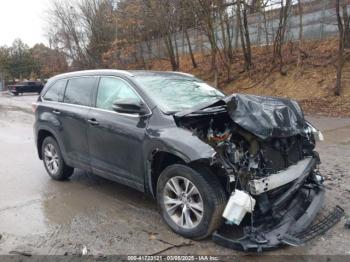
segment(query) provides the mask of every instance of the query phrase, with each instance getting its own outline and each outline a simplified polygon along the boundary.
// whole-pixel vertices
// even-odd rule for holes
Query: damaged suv
[[[80,168],[153,195],[157,200],[164,220],[173,231],[185,237],[196,239],[202,239],[212,234],[215,241],[228,247],[244,250],[260,250],[278,247],[284,244],[297,245],[317,232],[317,228],[310,233],[310,226],[323,203],[325,191],[322,185],[323,180],[317,168],[320,161],[318,154],[314,150],[316,140],[322,140],[322,134],[304,119],[303,113],[297,102],[286,99],[238,94],[228,96],[191,75],[175,72],[129,71],[113,70],[95,70],[62,74],[50,79],[33,107],[36,116],[35,131],[38,153],[49,175],[55,180],[64,180],[73,174],[74,168]],[[320,226],[323,231],[331,227],[343,212],[337,207]]]

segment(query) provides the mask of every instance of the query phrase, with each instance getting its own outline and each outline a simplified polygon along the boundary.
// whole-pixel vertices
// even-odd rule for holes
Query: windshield
[[[202,103],[213,102],[226,96],[223,93],[200,80],[196,78],[192,77],[165,75],[143,75],[141,76],[136,76],[135,78],[139,85],[143,87],[143,89],[147,94],[150,97],[155,101],[164,112],[172,113],[191,108]]]

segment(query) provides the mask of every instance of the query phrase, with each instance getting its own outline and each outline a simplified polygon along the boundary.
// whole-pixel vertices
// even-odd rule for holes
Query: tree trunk
[[[237,18],[239,31],[240,35],[241,44],[243,52],[245,64],[245,70],[249,70],[251,66],[252,62],[251,61],[251,54],[250,41],[248,27],[247,18],[245,8],[243,11],[243,21],[242,23],[241,6],[241,1],[237,1]]]
[[[171,36],[172,35],[168,34],[167,35],[163,37],[164,41],[167,51],[171,66],[173,71],[177,71],[179,69],[178,66],[175,55],[174,48],[172,42]]]
[[[244,6],[243,13],[244,28],[245,36],[246,46],[247,56],[247,60],[248,68],[249,70],[252,64],[251,43],[250,40],[249,28],[247,18],[247,14],[246,9]]]
[[[298,54],[297,67],[299,67],[301,63],[302,57],[301,58],[302,53],[303,41],[303,9],[301,1],[303,0],[298,0],[298,4],[299,20],[299,47],[298,45],[299,50]]]
[[[142,44],[142,42],[138,42],[140,51],[140,56],[142,63],[142,67],[145,69],[147,69],[147,67],[144,56],[144,50]]]
[[[240,34],[240,19],[237,13],[236,15],[236,23],[235,38],[235,49],[238,49],[238,42]],[[238,11],[235,12],[238,13]]]
[[[341,86],[342,72],[344,64],[344,39],[345,35],[344,26],[340,13],[340,0],[336,0],[336,13],[338,26],[339,34],[339,35],[338,56],[336,76],[336,81],[335,85],[334,94],[336,96],[340,96]],[[347,20],[344,16],[344,20]],[[344,8],[343,10],[343,15],[344,13]]]
[[[347,10],[347,5],[344,3],[342,7],[343,16],[344,38],[344,48],[350,48],[350,21]]]
[[[180,66],[179,54],[177,41],[176,36],[178,34],[174,33],[174,37],[175,51],[176,55],[175,55],[177,67],[177,70],[179,70]]]
[[[266,51],[269,52],[269,44],[270,46],[269,39],[269,33],[267,23],[266,14],[265,10],[261,11],[263,12],[263,19],[264,25],[265,37],[266,47]]]
[[[232,33],[230,29],[230,23],[228,18],[225,22],[226,26],[227,35],[228,39],[227,38],[228,42],[228,54],[230,61],[231,65],[233,61],[233,56],[232,39]]]
[[[197,68],[197,63],[196,63],[194,55],[192,49],[191,44],[188,33],[187,29],[184,29],[184,31],[187,42],[189,50],[192,63],[193,68]]]
[[[229,56],[228,55],[227,41],[226,36],[225,28],[223,27],[225,27],[222,15],[223,11],[223,10],[218,11],[220,12],[219,14],[220,26],[222,38],[223,45],[223,49],[225,57]]]
[[[282,76],[286,74],[283,70],[283,66],[282,47],[283,47],[286,28],[288,16],[289,11],[291,3],[291,0],[286,0],[286,3],[284,7],[283,0],[281,2],[280,16],[279,21],[279,25],[276,34],[274,42],[274,51],[273,58],[274,64],[278,63],[279,65],[279,70]]]

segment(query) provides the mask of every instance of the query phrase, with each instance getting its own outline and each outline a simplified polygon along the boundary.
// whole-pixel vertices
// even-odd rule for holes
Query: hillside
[[[285,75],[281,75],[276,68],[272,67],[272,62],[271,47],[261,47],[253,49],[253,60],[255,63],[253,69],[249,72],[242,72],[243,64],[243,58],[240,52],[236,52],[235,56],[235,60],[231,68],[230,81],[227,81],[227,76],[223,70],[220,70],[219,87],[227,93],[248,93],[260,95],[269,95],[293,98],[300,102],[304,110],[308,114],[316,114],[332,116],[350,117],[350,63],[347,63],[344,68],[342,88],[340,97],[334,97],[333,92],[335,80],[335,61],[337,49],[337,42],[335,38],[323,41],[309,41],[304,43],[302,49],[302,63],[297,67],[298,47],[298,43],[289,43],[285,45],[284,51],[285,68],[284,66]],[[188,55],[180,57],[180,71],[187,72],[195,75],[210,82],[214,79],[213,75],[210,71],[210,56],[196,52],[195,57],[199,67],[193,70],[190,58]],[[169,62],[163,60],[154,60],[148,62],[148,69],[159,70],[170,70]]]

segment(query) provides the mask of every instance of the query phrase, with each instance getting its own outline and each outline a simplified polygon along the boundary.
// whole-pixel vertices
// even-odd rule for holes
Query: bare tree
[[[166,49],[167,55],[171,65],[173,71],[179,70],[180,65],[179,56],[175,34],[180,27],[179,23],[180,11],[180,0],[143,0],[146,8],[145,13],[145,17],[149,26],[151,27],[153,31],[158,33],[158,37],[161,37]]]
[[[114,0],[82,0],[79,2],[70,2],[67,0],[53,0],[48,11],[48,34],[51,44],[56,48],[64,52],[71,64],[73,68],[82,69],[100,66],[103,53],[107,51],[110,47],[115,38],[115,21],[113,16],[114,8]]]
[[[200,20],[201,27],[207,37],[210,44],[211,60],[211,70],[214,74],[214,86],[218,86],[218,47],[216,34],[215,27],[215,15],[214,8],[215,4],[213,0],[195,0],[191,1],[190,0],[192,11],[193,9],[196,15]]]
[[[347,5],[344,3],[342,6],[343,17],[344,35],[344,48],[350,48],[350,20],[347,9]]]
[[[340,8],[340,0],[336,0],[336,14],[339,33],[339,39],[337,60],[336,73],[336,80],[334,92],[335,96],[339,96],[341,92],[342,72],[346,60],[345,57],[346,56],[345,51],[345,44],[347,40],[347,37],[346,28],[349,27],[349,19],[347,13],[347,5],[343,3],[342,6],[342,14],[344,15],[341,15]]]
[[[274,63],[274,64],[278,63],[279,65],[279,70],[282,75],[284,75],[287,73],[283,71],[283,62],[282,49],[284,42],[287,23],[292,0],[285,0],[285,4],[284,5],[284,0],[281,0],[280,5],[281,5],[280,10],[279,23],[274,41],[273,55]]]
[[[302,0],[298,0],[298,4],[299,20],[299,41],[298,52],[297,67],[299,67],[301,63],[302,56],[303,38],[303,11]]]
[[[236,12],[240,37],[241,44],[243,52],[245,64],[245,70],[249,70],[252,65],[252,58],[251,47],[249,30],[247,16],[247,12],[246,8],[247,6],[244,0],[237,0],[237,7]]]
[[[193,68],[197,68],[197,66],[198,66],[194,56],[190,40],[188,33],[188,29],[186,28],[184,28],[184,32],[188,46],[190,55]]]
[[[183,32],[186,39],[193,68],[197,68],[197,63],[194,56],[190,39],[188,32],[189,28],[194,28],[196,24],[196,18],[193,11],[191,9],[191,4],[189,4],[189,2],[185,0],[181,0],[180,3],[181,12],[181,17],[180,19]]]
[[[112,43],[115,39],[116,34],[116,30],[114,12],[114,0],[85,0],[80,2],[79,7],[81,11],[83,24],[85,33],[88,39],[88,43],[86,49],[91,67],[100,67],[102,64],[102,55],[110,48]]]
[[[55,0],[51,2],[51,5],[48,11],[49,15],[48,20],[49,26],[48,31],[48,35],[50,39],[53,46],[58,49],[64,52],[68,58],[70,62],[80,68],[86,68],[87,61],[84,50],[86,46],[86,41],[84,32],[81,27],[81,23],[80,16],[78,12],[78,5],[72,5],[67,1]]]
[[[255,8],[257,8],[257,12],[262,16],[263,22],[262,20],[263,25],[263,29],[265,33],[265,40],[266,50],[269,51],[269,47],[270,43],[269,38],[269,33],[267,20],[266,13],[266,8],[270,1],[271,0],[260,0],[259,3],[259,5]]]

